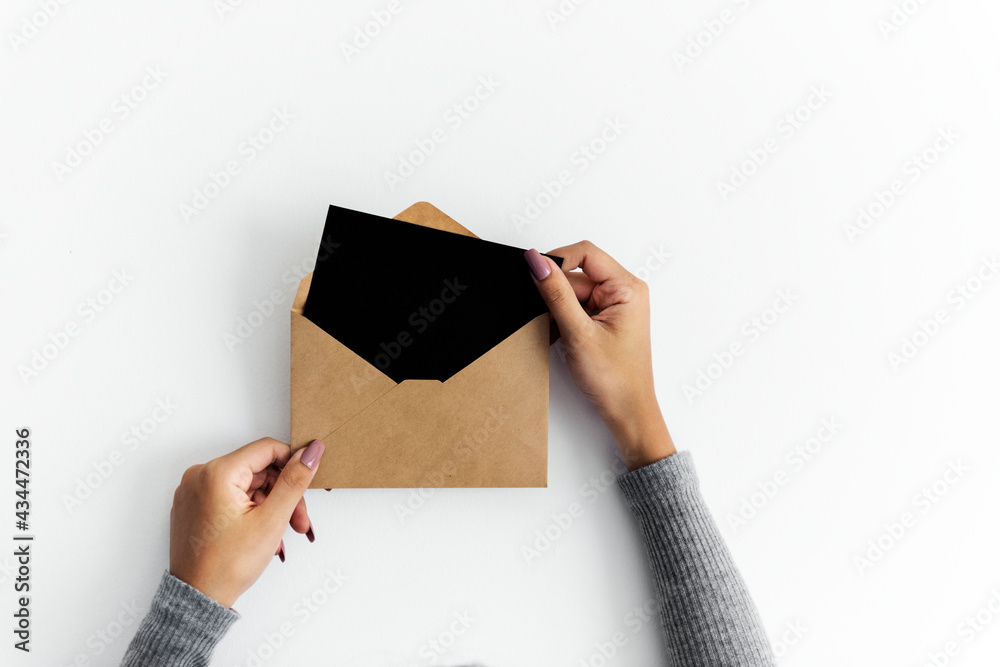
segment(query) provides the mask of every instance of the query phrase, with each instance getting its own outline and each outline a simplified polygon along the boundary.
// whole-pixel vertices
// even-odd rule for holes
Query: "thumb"
[[[268,521],[282,526],[288,522],[295,508],[314,477],[325,448],[324,443],[319,440],[314,440],[307,446],[294,453],[282,470],[269,494],[260,507],[264,512]]]
[[[585,327],[591,325],[592,321],[577,299],[572,286],[563,271],[550,259],[542,255],[535,249],[530,249],[524,254],[537,288],[559,327],[560,333],[563,337],[571,337]]]

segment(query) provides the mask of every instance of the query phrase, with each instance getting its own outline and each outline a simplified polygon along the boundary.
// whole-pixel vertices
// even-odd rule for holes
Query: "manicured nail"
[[[300,460],[305,465],[312,470],[315,468],[325,450],[325,446],[323,442],[319,440],[313,440],[304,450]]]
[[[306,534],[307,537],[310,543],[312,543],[315,541],[315,537],[313,529],[311,525],[310,526]]]
[[[524,253],[525,259],[535,279],[540,281],[548,277],[551,272],[550,268],[548,264],[537,250],[533,248]]]
[[[332,490],[333,489],[329,488],[324,489],[329,492],[332,491]]]
[[[284,563],[285,561],[285,555],[283,538],[280,543],[279,548],[277,554],[281,562]]]

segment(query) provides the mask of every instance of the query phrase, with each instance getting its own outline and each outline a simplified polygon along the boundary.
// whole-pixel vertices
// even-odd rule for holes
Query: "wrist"
[[[650,401],[636,402],[630,405],[628,410],[605,420],[619,448],[630,471],[646,466],[676,453],[676,449],[672,440],[657,402],[655,398]]]

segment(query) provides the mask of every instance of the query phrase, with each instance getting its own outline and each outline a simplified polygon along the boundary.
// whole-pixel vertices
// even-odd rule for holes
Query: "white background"
[[[552,25],[557,2],[409,2],[350,59],[343,49],[386,3],[283,3],[249,0],[222,14],[212,3],[68,3],[45,20],[39,0],[5,2],[0,53],[0,259],[3,377],[0,384],[7,495],[0,505],[5,543],[13,532],[13,431],[33,429],[32,495],[34,651],[28,658],[11,649],[12,557],[2,557],[4,664],[116,664],[136,624],[105,645],[96,632],[115,632],[123,602],[145,607],[167,562],[169,505],[182,470],[264,435],[288,438],[288,309],[297,278],[310,269],[330,202],[391,217],[418,200],[430,201],[485,239],[544,250],[588,238],[649,279],[657,392],[677,445],[693,452],[705,496],[754,595],[783,665],[920,664],[955,641],[949,664],[992,665],[1000,649],[1000,620],[987,610],[977,631],[964,624],[998,594],[997,386],[1000,279],[977,283],[977,271],[1000,250],[996,205],[1000,57],[995,36],[1000,7],[984,0],[926,2],[888,36],[878,26],[894,12],[890,0],[825,3],[769,0],[672,3],[591,1]],[[248,665],[254,651],[269,664],[428,665],[426,643],[447,633],[456,612],[475,618],[438,664],[477,660],[489,666],[601,664],[596,645],[623,629],[629,641],[608,664],[660,665],[665,655],[654,624],[633,633],[625,616],[652,595],[638,530],[614,486],[589,503],[584,486],[613,462],[613,443],[552,350],[549,489],[439,491],[402,523],[395,508],[411,498],[408,490],[309,492],[317,542],[289,534],[286,564],[276,562],[236,607],[243,617],[217,649],[216,665]],[[522,551],[572,502],[583,502],[583,515],[530,564]],[[852,239],[845,228],[897,178],[904,189],[881,217]],[[725,201],[718,185],[772,137],[778,149]],[[401,184],[385,179],[438,127],[446,137]],[[251,162],[240,146],[267,126],[276,108],[295,116]],[[337,569],[349,580],[305,621],[295,610]],[[241,171],[194,217],[182,213],[232,159]],[[135,448],[122,435],[152,416],[161,398],[179,406]],[[843,426],[804,466],[793,454],[830,418]],[[477,91],[480,76],[500,82],[457,127],[445,114]],[[939,309],[947,318],[904,364],[890,361]],[[282,301],[245,340],[226,340],[275,291]],[[626,127],[592,162],[579,153],[615,118]],[[130,283],[90,316],[86,300],[103,298],[116,270]],[[945,476],[952,462],[968,471],[938,485],[934,504],[914,498]],[[794,295],[793,306],[774,321],[768,309],[781,289]],[[538,194],[564,169],[573,180],[552,200]],[[684,395],[701,370],[715,377],[702,396]],[[530,198],[546,205],[529,225],[515,226]],[[738,340],[744,351],[724,369],[710,365]],[[676,58],[700,35],[705,48],[682,67]],[[949,127],[958,139],[935,157],[934,138]],[[912,179],[913,158],[930,149],[935,162]],[[104,118],[113,126],[91,152],[85,144]],[[80,328],[61,350],[48,346],[72,322]],[[715,37],[705,30],[724,9],[733,20]],[[275,652],[267,644],[287,621],[294,631]],[[106,480],[93,475],[117,451],[121,459]],[[914,519],[898,538],[885,532],[908,513]],[[793,133],[778,123],[797,110],[802,121]],[[88,153],[67,174],[61,167],[77,149]],[[965,283],[980,290],[968,301],[953,291]],[[806,108],[814,87],[833,95]],[[754,316],[772,322],[751,340]],[[167,73],[160,83],[144,76],[148,67]]]

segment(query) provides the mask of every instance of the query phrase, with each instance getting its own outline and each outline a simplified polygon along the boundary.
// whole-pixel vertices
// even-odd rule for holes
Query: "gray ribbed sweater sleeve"
[[[122,667],[203,667],[208,665],[214,648],[231,626],[239,617],[239,613],[227,608],[165,571],[147,613],[130,644],[121,664]]]
[[[673,667],[773,666],[775,661],[755,606],[701,495],[690,453],[685,451],[628,473],[617,480],[630,508],[637,518],[644,537],[657,591],[664,638]]]

